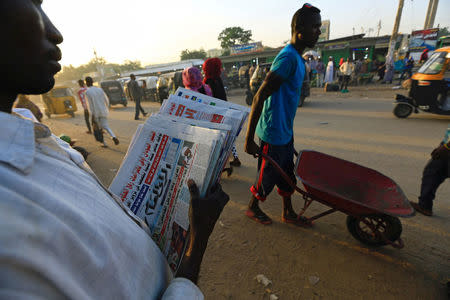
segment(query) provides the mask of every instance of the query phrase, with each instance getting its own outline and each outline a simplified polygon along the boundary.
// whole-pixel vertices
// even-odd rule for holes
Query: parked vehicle
[[[149,101],[157,101],[157,94],[156,90],[158,78],[157,76],[149,76],[147,77],[141,77],[137,79],[140,86],[143,88],[144,92],[144,100]]]
[[[246,87],[248,83],[247,84],[248,77],[246,77],[246,75],[248,76],[249,68],[251,68],[247,65],[245,65],[240,67],[238,72],[239,78],[239,86],[240,88],[244,88]]]
[[[74,117],[77,110],[76,100],[73,92],[70,87],[64,86],[57,86],[47,93],[41,95],[41,99],[44,104],[45,108],[45,114],[49,119],[52,114],[68,114],[72,117]]]
[[[182,76],[182,71],[177,71],[179,72],[175,72],[169,84],[169,89],[170,93],[175,93],[176,90],[180,87],[184,87]]]
[[[160,75],[158,79],[156,87],[157,96],[157,100],[160,104],[161,103],[166,99],[169,97],[170,91],[170,84],[171,86],[173,80],[174,72],[170,72],[172,73],[168,73]]]
[[[406,118],[413,112],[417,113],[421,111],[442,115],[450,115],[450,105],[449,92],[450,78],[449,74],[450,54],[450,47],[445,47],[436,50],[432,55],[412,77],[412,82],[408,97],[398,94],[396,98],[395,106],[393,112],[398,118]]]
[[[443,36],[438,39],[438,43],[437,48],[447,47],[450,46],[450,35],[446,35],[448,36]]]
[[[100,86],[108,97],[109,99],[110,105],[122,104],[125,108],[127,105],[127,99],[123,90],[122,86],[119,81],[113,80],[109,80],[107,81],[102,81],[100,82]]]

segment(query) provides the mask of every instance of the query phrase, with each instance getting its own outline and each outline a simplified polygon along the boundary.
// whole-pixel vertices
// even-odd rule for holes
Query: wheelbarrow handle
[[[305,196],[309,196],[309,195],[298,187],[291,179],[286,173],[278,164],[278,163],[274,161],[271,157],[266,154],[262,153],[260,153],[256,156],[259,156],[273,165],[273,166],[277,171],[283,178],[288,184],[290,186],[295,190],[301,194]]]

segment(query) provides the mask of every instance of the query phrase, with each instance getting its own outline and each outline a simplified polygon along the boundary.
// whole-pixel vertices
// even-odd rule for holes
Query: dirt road
[[[435,215],[431,218],[418,215],[412,218],[402,219],[405,248],[400,251],[388,246],[371,250],[358,242],[347,232],[344,214],[336,213],[318,220],[310,230],[280,223],[281,204],[279,196],[274,191],[261,206],[275,221],[269,226],[259,225],[244,216],[250,187],[256,175],[256,160],[243,152],[243,133],[236,145],[244,165],[236,169],[231,177],[222,179],[223,188],[231,196],[231,201],[224,211],[211,237],[202,267],[199,284],[207,299],[269,299],[269,294],[274,293],[281,299],[446,299],[446,284],[450,277],[450,186],[448,179],[439,189],[434,209]],[[395,118],[392,113],[392,104],[395,93],[390,87],[371,86],[351,89],[349,94],[329,93],[313,89],[303,108],[298,110],[295,125],[295,144],[297,149],[314,149],[373,168],[395,180],[411,200],[416,200],[419,193],[421,174],[430,152],[442,139],[450,118],[423,114],[414,115],[404,120]],[[82,114],[78,112],[75,119],[60,117],[44,120],[56,134],[65,133],[78,140],[77,144],[86,147],[91,153],[88,162],[104,183],[109,184],[115,175],[137,125],[141,122],[133,120],[134,107],[116,107],[111,110],[110,123],[122,144],[104,149],[95,143],[92,136],[87,135]],[[244,104],[244,90],[230,91],[230,100],[240,104]],[[269,291],[255,280],[256,274],[265,274],[272,282]],[[159,110],[159,104],[147,103],[143,107],[152,112]],[[313,204],[310,214],[322,211],[325,207]],[[294,198],[294,205],[298,209],[303,201],[297,194]]]

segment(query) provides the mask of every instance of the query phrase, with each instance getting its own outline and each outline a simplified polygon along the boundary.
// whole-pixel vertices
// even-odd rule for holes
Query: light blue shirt
[[[277,55],[271,67],[271,71],[279,76],[283,79],[283,83],[277,91],[272,94],[269,98],[265,100],[261,116],[256,127],[256,133],[258,137],[267,143],[275,145],[284,145],[290,142],[293,137],[293,122],[296,114],[298,103],[300,98],[303,81],[305,73],[305,63],[303,59],[291,43],[289,44]]]
[[[18,116],[0,112],[0,121],[2,128],[0,132],[0,296],[5,299],[58,299],[62,298],[89,299],[203,299],[202,293],[192,282],[183,278],[172,279],[171,272],[164,256],[144,229],[137,225],[135,216],[109,190],[105,188],[85,162],[82,156],[63,141],[51,134],[46,126]]]

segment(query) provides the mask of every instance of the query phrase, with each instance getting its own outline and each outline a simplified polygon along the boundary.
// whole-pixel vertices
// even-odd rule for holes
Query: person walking
[[[87,134],[92,134],[90,119],[89,117],[90,117],[86,96],[85,92],[86,94],[87,89],[83,80],[81,78],[79,81],[78,79],[79,89],[77,93],[77,94],[82,105],[84,112],[84,116],[86,125],[88,129]]]
[[[130,74],[130,80],[128,83],[128,89],[131,100],[135,102],[135,120],[139,120],[140,111],[144,117],[148,115],[147,114],[144,110],[141,105],[141,99],[142,101],[144,91],[143,90],[139,85],[134,74]]]
[[[90,77],[86,77],[85,80],[87,86],[87,90],[85,93],[88,100],[91,111],[94,130],[97,125],[100,131],[106,130],[111,137],[115,145],[120,144],[118,139],[110,128],[108,122],[109,104],[109,100],[107,96],[101,88],[93,86],[93,79]],[[107,147],[106,141],[102,141],[103,147]]]
[[[281,216],[282,222],[300,225],[305,225],[305,219],[298,216],[293,209],[291,199],[294,189],[279,174],[271,164],[261,157],[260,153],[268,156],[275,160],[295,184],[294,165],[293,123],[300,98],[301,90],[306,72],[305,67],[305,61],[301,56],[306,47],[312,48],[318,40],[320,34],[321,20],[320,10],[309,4],[304,4],[293,16],[291,24],[291,42],[281,50],[276,57],[263,83],[254,97],[248,124],[247,134],[245,140],[245,151],[258,158],[258,173],[255,183],[250,187],[251,197],[245,214],[253,220],[262,224],[272,224],[271,218],[263,212],[259,206],[259,202],[263,202],[277,184],[279,194],[283,200],[283,207]],[[260,140],[259,147],[254,140],[256,133]]]
[[[325,83],[332,83],[334,80],[334,64],[333,59],[330,55],[326,70],[325,77]]]
[[[203,82],[208,85],[211,89],[213,97],[226,101],[227,101],[227,97],[223,82],[221,78],[222,73],[223,69],[221,60],[218,58],[208,58],[204,63],[202,68],[204,72],[205,76]],[[232,151],[233,159],[230,163],[231,166],[238,167],[242,165],[239,159],[235,145],[233,145]]]
[[[427,216],[433,216],[433,201],[435,198],[436,192],[439,187],[446,179],[450,178],[450,126],[449,124],[444,139],[439,146],[432,151],[431,158],[426,165],[423,172],[419,201],[415,202],[410,201],[411,205],[420,213]]]
[[[340,69],[340,71],[342,75],[342,80],[341,84],[340,89],[342,93],[348,93],[348,89],[347,89],[349,81],[354,70],[354,66],[352,62],[351,63],[350,58],[347,58],[347,60],[341,64]]]
[[[183,84],[187,89],[204,94],[205,95],[211,96],[213,95],[211,89],[208,85],[203,83],[203,77],[200,70],[196,67],[189,67],[185,69],[184,68],[182,75],[183,80]]]

